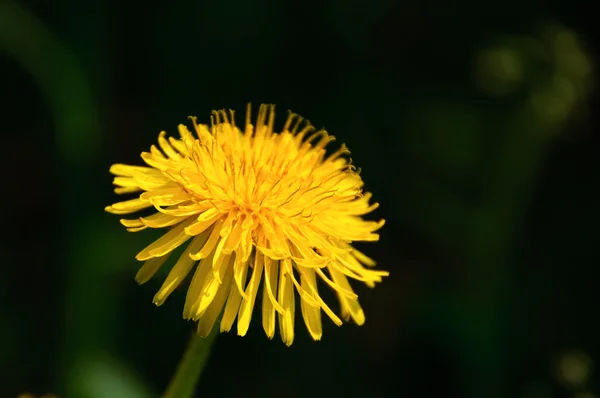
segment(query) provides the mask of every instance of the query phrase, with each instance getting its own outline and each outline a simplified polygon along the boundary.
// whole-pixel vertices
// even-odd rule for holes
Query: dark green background
[[[234,108],[241,117],[246,103],[277,103],[280,124],[288,108],[322,126],[348,145],[370,192],[382,205],[373,216],[387,219],[379,244],[359,245],[391,275],[374,290],[355,284],[368,318],[363,328],[348,323],[339,329],[325,319],[323,342],[313,343],[298,317],[296,341],[291,348],[267,339],[256,316],[245,339],[231,333],[220,336],[199,387],[197,397],[261,396],[266,397],[407,397],[524,398],[585,397],[583,391],[600,395],[600,379],[592,367],[600,358],[597,284],[600,279],[599,254],[598,102],[593,90],[598,40],[597,15],[576,2],[508,1],[501,2],[388,0],[276,1],[165,1],[158,3],[0,0],[1,154],[0,398],[11,398],[24,391],[57,393],[64,398],[156,397],[164,390],[184,349],[192,325],[181,320],[183,295],[178,291],[159,309],[150,302],[162,276],[139,288],[133,279],[138,266],[133,256],[156,236],[154,232],[129,233],[103,207],[115,201],[108,169],[113,162],[141,164],[139,153],[154,143],[161,129],[176,135],[176,127],[192,114],[207,123],[211,109]],[[587,381],[567,382],[577,366],[592,373]]]

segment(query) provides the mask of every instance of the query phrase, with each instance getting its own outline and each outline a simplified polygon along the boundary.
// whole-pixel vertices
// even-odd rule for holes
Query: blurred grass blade
[[[75,55],[66,48],[51,30],[45,27],[43,23],[18,4],[9,0],[1,0],[0,5],[0,52],[7,52],[26,70],[33,76],[35,82],[40,88],[49,107],[56,125],[56,139],[61,155],[67,160],[73,163],[86,163],[99,148],[100,134],[98,116],[89,85]]]

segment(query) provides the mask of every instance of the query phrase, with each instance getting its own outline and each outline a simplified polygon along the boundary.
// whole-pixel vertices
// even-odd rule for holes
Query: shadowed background
[[[367,186],[381,206],[371,217],[387,219],[379,243],[358,245],[391,275],[373,290],[354,283],[368,318],[365,325],[337,327],[324,318],[324,340],[313,343],[298,315],[294,346],[268,340],[256,315],[245,339],[231,333],[219,336],[197,392],[197,397],[276,396],[462,397],[590,398],[599,396],[600,326],[597,313],[599,190],[598,100],[593,91],[598,40],[597,17],[576,2],[506,1],[501,3],[373,0],[285,1],[170,1],[155,5],[109,0],[88,3],[68,0],[58,2],[0,0],[0,94],[2,101],[2,221],[0,293],[0,397],[12,398],[25,391],[40,394],[52,392],[66,398],[153,397],[163,392],[181,356],[193,325],[181,319],[184,294],[178,291],[159,309],[150,302],[168,268],[140,288],[133,278],[140,264],[133,259],[159,232],[127,233],[114,216],[104,213],[103,207],[116,201],[108,169],[112,163],[142,164],[139,154],[153,144],[162,129],[176,136],[178,125],[194,114],[205,124],[212,109],[235,108],[241,122],[246,102],[277,104],[279,128],[290,108],[347,144]]]

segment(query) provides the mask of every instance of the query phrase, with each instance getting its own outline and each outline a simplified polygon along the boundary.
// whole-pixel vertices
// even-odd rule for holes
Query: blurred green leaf
[[[18,4],[9,0],[0,1],[0,50],[7,52],[19,62],[26,70],[30,72],[44,94],[47,104],[51,107],[54,120],[56,124],[57,144],[62,155],[74,163],[85,163],[92,159],[92,154],[97,153],[101,139],[97,111],[86,77],[76,58],[50,30],[39,20]]]
[[[69,376],[70,383],[69,388],[69,396],[84,398],[145,398],[156,397],[158,394],[151,392],[139,378],[131,369],[115,358],[105,353],[97,353],[90,353],[86,356],[81,356],[71,369]]]

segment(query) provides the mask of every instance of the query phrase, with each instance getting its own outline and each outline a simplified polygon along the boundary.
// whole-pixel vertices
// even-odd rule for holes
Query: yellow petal
[[[113,179],[113,184],[122,187],[132,187],[137,189],[139,187],[131,177],[128,177],[118,176]]]
[[[213,257],[212,270],[215,277],[218,283],[221,283],[222,280],[221,277],[223,275],[224,269],[223,264],[227,262],[231,256],[231,254],[227,254],[222,251],[224,245],[225,239],[221,239],[217,245],[214,252]]]
[[[159,136],[158,141],[160,146],[163,151],[169,158],[177,160],[181,158],[176,152],[170,144],[165,137],[167,132],[163,131],[159,134]]]
[[[236,212],[232,210],[228,212],[228,214],[226,218],[225,218],[221,227],[220,236],[225,237],[229,236],[231,232],[233,227],[233,223],[237,216]]]
[[[107,206],[104,211],[114,214],[129,214],[152,206],[152,204],[148,202],[142,200],[138,198],[116,203],[111,206]]]
[[[145,192],[140,195],[140,199],[145,201],[162,206],[169,206],[176,205],[189,200],[191,196],[180,187],[169,187],[167,188],[162,188],[151,191]]]
[[[128,228],[136,228],[144,226],[144,225],[140,220],[139,218],[135,219],[120,219],[120,223],[124,226]]]
[[[207,337],[210,333],[218,316],[221,312],[230,291],[235,290],[231,283],[232,277],[232,269],[230,266],[225,273],[223,279],[223,283],[218,290],[214,299],[206,311],[198,321],[198,334],[202,337]]]
[[[273,338],[275,331],[275,304],[279,305],[273,296],[272,289],[276,291],[278,283],[278,268],[279,264],[278,261],[273,261],[269,262],[265,257],[265,286],[263,289],[263,296],[262,301],[263,305],[262,316],[262,322],[264,330],[269,339]],[[280,307],[283,313],[285,311],[281,306]]]
[[[129,232],[138,232],[147,228],[146,226],[141,226],[143,227],[130,227],[126,229]]]
[[[246,279],[246,274],[248,266],[248,260],[236,254],[236,259],[234,263],[234,280],[236,284],[239,293],[246,301],[248,298],[244,288]]]
[[[186,294],[186,299],[185,299],[183,315],[184,319],[192,319],[194,315],[194,311],[198,303],[202,297],[202,290],[206,280],[211,270],[209,263],[212,263],[212,256],[210,256],[198,264],[195,271],[191,282]]]
[[[346,290],[342,288],[339,284],[337,284],[327,277],[324,272],[320,269],[316,269],[316,272],[321,278],[324,281],[336,292],[350,299],[356,299],[357,295],[351,290]],[[331,270],[331,267],[327,268]]]
[[[185,233],[185,229],[193,220],[192,218],[191,220],[187,220],[174,227],[168,232],[141,251],[135,258],[141,261],[154,257],[159,257],[173,250],[182,244],[191,237]]]
[[[231,328],[236,317],[242,300],[242,296],[239,290],[239,284],[238,287],[232,285],[223,315],[220,328],[221,332],[228,332]],[[245,284],[247,273],[247,265],[245,264],[236,270],[236,266],[244,260],[236,258],[234,264],[234,278],[239,272],[239,277],[241,284]]]
[[[289,241],[293,244],[292,249],[292,253],[296,256],[301,260],[305,260],[305,262],[313,267],[325,266],[325,264],[330,260],[318,254],[313,250],[313,246],[309,240],[297,233],[291,226],[288,228],[286,228],[285,232]]]
[[[356,258],[356,259],[367,266],[372,267],[376,265],[375,261],[367,256],[363,253],[356,249],[352,249],[352,253]]]
[[[170,145],[175,148],[181,155],[185,155],[189,156],[189,151],[187,150],[185,145],[183,141],[181,140],[176,139],[172,137],[168,138]]]
[[[144,265],[140,268],[136,275],[135,279],[139,284],[143,284],[147,282],[153,276],[169,257],[170,253],[159,257],[152,258],[146,261],[145,261]]]
[[[278,283],[279,265],[279,261],[272,259],[268,257],[264,257],[265,263],[264,269],[265,275],[265,285],[264,290],[265,294],[264,298],[267,298],[271,304],[278,313],[282,314],[286,311],[277,300],[275,297],[275,293],[277,292]]]
[[[243,258],[249,258],[252,251],[253,245],[253,233],[258,225],[258,219],[255,217],[247,217],[245,221],[242,224],[242,230],[240,249],[241,254]]]
[[[320,308],[309,304],[306,300],[301,300],[301,310],[307,328],[309,332],[314,340],[320,340],[322,335],[322,328]],[[310,288],[308,287],[309,282],[315,286],[317,285],[315,271],[311,269],[306,269],[304,273],[301,276],[301,280],[302,286],[306,289]]]
[[[135,193],[141,191],[142,189],[138,187],[117,187],[113,189],[116,194],[124,194]]]
[[[220,227],[223,221],[219,220],[215,223],[208,240],[198,252],[190,254],[190,257],[195,260],[200,260],[208,257],[208,255],[212,253],[220,238]]]
[[[313,298],[313,293],[305,290],[303,286],[299,283],[294,275],[293,266],[291,259],[285,259],[281,262],[281,266],[286,268],[287,275],[291,278],[292,282],[296,288],[302,300],[306,302],[307,304],[315,307],[319,307],[319,302]],[[300,272],[302,273],[304,272],[304,268],[300,267]]]
[[[217,219],[222,216],[219,211],[215,208],[211,208],[200,214],[194,222],[189,226],[185,230],[186,234],[193,236],[197,235],[203,232],[207,229],[214,224]]]
[[[230,253],[237,248],[240,243],[241,239],[242,233],[243,218],[236,221],[228,237],[227,242],[223,249],[226,253]]]
[[[199,320],[204,314],[214,299],[218,291],[223,285],[217,279],[214,272],[209,272],[206,278],[201,292],[200,297],[192,311],[193,315],[192,320]],[[224,274],[228,267],[233,267],[231,255],[225,255],[222,262],[223,272],[220,274]],[[209,264],[203,264],[207,261],[205,260],[200,263],[199,267],[207,267]]]
[[[248,299],[243,300],[240,306],[238,317],[237,332],[239,336],[243,336],[246,334],[250,324],[252,313],[263,271],[263,257],[261,253],[256,252],[255,254],[254,265],[252,275],[247,287],[246,294]]]
[[[154,190],[174,184],[171,180],[161,173],[160,171],[152,169],[154,173],[138,171],[134,172],[133,177],[132,178],[136,185],[146,191]]]
[[[109,169],[110,173],[114,175],[121,176],[132,177],[136,171],[139,172],[154,172],[155,170],[151,168],[142,166],[134,166],[123,164],[114,164]]]
[[[357,298],[351,299],[343,295],[338,293],[338,298],[340,302],[342,311],[342,315],[347,321],[351,316],[356,324],[361,325],[365,323],[365,316],[361,306],[360,305]],[[335,269],[329,268],[329,271],[335,283],[339,285],[345,290],[352,291],[352,289],[345,275]]]
[[[156,153],[158,151],[153,147],[155,150],[150,153],[144,151],[141,155],[142,159],[150,166],[156,169],[161,170],[165,170],[169,168],[170,162],[161,155]]]
[[[279,328],[282,341],[288,346],[292,345],[294,338],[294,322],[295,308],[294,285],[284,266],[280,267],[278,299],[285,311],[284,314],[278,314]]]
[[[343,274],[349,277],[363,282],[372,287],[374,282],[381,282],[382,277],[390,275],[388,271],[373,270],[364,268],[352,255],[348,256],[341,256],[337,257],[336,261],[329,264],[329,267],[333,267],[338,270]]]
[[[206,238],[206,236],[200,235],[193,239],[186,249],[181,255],[176,263],[170,271],[162,286],[161,287],[154,297],[153,302],[158,306],[162,305],[166,299],[186,277],[196,262],[189,257],[189,253],[196,251]]]
[[[182,141],[184,141],[188,140],[192,142],[196,140],[194,138],[186,126],[182,124],[181,123],[178,127],[178,130],[180,134]]]
[[[168,160],[167,159],[161,151],[154,145],[152,145],[150,149],[151,150],[151,154],[157,158],[157,159],[166,160]]]
[[[305,281],[306,290],[313,295],[312,296],[317,302],[321,308],[330,318],[337,326],[341,326],[342,322],[340,318],[335,314],[319,295],[317,288],[316,283],[312,283],[312,280],[308,277]],[[304,273],[304,269],[300,271]]]
[[[186,218],[173,216],[158,212],[147,217],[140,217],[139,221],[141,224],[151,228],[163,228],[171,226],[186,220]]]
[[[185,217],[198,214],[214,206],[209,201],[195,202],[189,202],[184,202],[177,205],[164,208],[160,206],[155,204],[155,208],[160,212],[169,215],[181,217]]]

